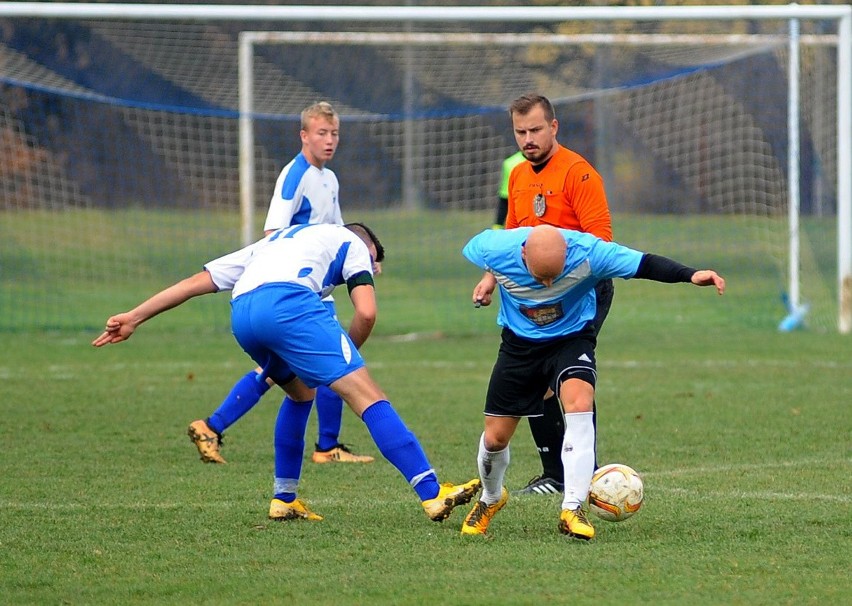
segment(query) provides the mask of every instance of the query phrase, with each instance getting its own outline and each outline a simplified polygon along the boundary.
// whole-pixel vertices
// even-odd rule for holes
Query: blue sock
[[[301,474],[302,463],[305,445],[305,434],[312,402],[298,402],[286,397],[282,403],[276,422],[274,434],[275,475],[274,488],[274,497],[290,503],[295,499]]]
[[[399,470],[422,500],[435,499],[440,489],[436,475],[415,435],[407,427],[388,401],[380,400],[367,408],[363,414],[362,419],[383,456]]]
[[[208,426],[221,435],[224,431],[251,409],[270,388],[267,382],[261,379],[255,371],[251,371],[239,380],[233,387],[231,391],[222,403],[207,420]]]
[[[318,433],[317,450],[326,451],[336,447],[339,443],[343,409],[343,399],[329,387],[319,386],[316,392],[316,402],[318,426]]]

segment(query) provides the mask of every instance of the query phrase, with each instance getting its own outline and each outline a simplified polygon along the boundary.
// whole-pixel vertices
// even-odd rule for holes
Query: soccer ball
[[[596,470],[592,479],[589,496],[589,504],[590,510],[603,520],[616,522],[625,520],[635,514],[640,508],[643,502],[644,494],[643,481],[636,471],[627,465],[615,463],[603,466]]]

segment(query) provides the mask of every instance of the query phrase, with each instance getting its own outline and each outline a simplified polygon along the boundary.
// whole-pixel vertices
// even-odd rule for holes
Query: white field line
[[[829,501],[841,503],[852,503],[852,493],[840,494],[793,493],[766,491],[744,491],[740,490],[720,491],[703,491],[666,486],[653,483],[650,492],[655,493],[683,495],[702,500],[758,500],[781,501]],[[643,478],[675,478],[691,475],[708,475],[744,473],[777,469],[785,469],[818,466],[822,467],[831,466],[839,467],[852,465],[852,460],[844,459],[829,461],[822,458],[778,462],[707,466],[666,470],[641,474]]]
[[[787,368],[799,370],[810,368],[839,369],[852,369],[852,361],[815,360],[801,359],[733,360],[687,359],[678,361],[678,365],[699,368]],[[407,368],[446,369],[481,369],[489,372],[493,365],[494,358],[490,353],[485,359],[474,361],[415,360],[407,361],[389,361],[371,362],[368,358],[367,363],[368,368],[381,369]],[[98,366],[99,372],[119,372],[131,369],[164,370],[196,370],[200,366],[212,367],[209,363],[192,359],[184,361],[155,361],[119,363]],[[631,369],[667,369],[672,362],[649,360],[603,360],[598,362],[598,368]],[[39,369],[39,373],[45,373],[49,378],[67,380],[76,377],[81,369],[89,367],[85,364],[55,364]],[[0,366],[0,379],[10,379],[22,376],[22,368],[10,366]],[[212,368],[242,368],[253,364],[247,357],[245,363],[236,361],[214,364]]]
[[[723,502],[722,501],[829,502],[847,505],[852,504],[852,496],[846,495],[807,493],[792,493],[761,491],[703,491],[655,486],[645,495],[676,495],[686,497],[692,500]],[[244,509],[248,506],[244,501],[214,500],[199,502],[188,501],[182,502],[148,503],[143,502],[79,503],[63,502],[62,510],[126,510],[153,511],[213,509],[217,510]],[[416,498],[385,498],[378,502],[374,500],[342,499],[331,497],[312,497],[307,500],[313,509],[321,512],[322,507],[332,506],[336,507],[349,506],[381,507],[383,503],[390,507],[405,503],[417,504]],[[56,506],[55,502],[49,501],[24,503],[5,501],[0,503],[0,511],[5,510],[27,511],[54,510]],[[263,500],[248,508],[266,511],[267,501]]]
[[[852,504],[852,495],[840,495],[809,493],[789,493],[762,491],[741,491],[737,490],[727,491],[701,491],[664,487],[654,487],[652,495],[657,493],[688,496],[691,500],[714,501],[791,501],[824,502],[828,501],[845,504]]]
[[[704,501],[740,501],[744,500],[832,502],[844,504],[852,504],[852,494],[800,493],[737,490],[723,491],[705,491],[666,486],[654,483],[650,487],[649,494],[664,494],[681,495]],[[702,474],[724,474],[772,469],[806,467],[814,465],[842,467],[852,465],[852,460],[846,459],[827,461],[823,458],[773,463],[707,466],[643,473],[643,478],[658,478]],[[101,509],[159,510],[204,509],[229,509],[246,507],[245,501],[217,500],[148,503],[142,502],[129,503],[125,501],[110,503],[78,503],[64,502],[61,508],[76,510]],[[312,496],[308,499],[314,508],[324,506],[363,505],[367,506],[396,505],[407,502],[417,505],[416,499],[405,495],[403,490],[399,497],[385,498],[378,503],[374,500],[343,499],[335,497]],[[0,500],[0,509],[28,511],[55,509],[55,503],[50,501],[26,503]],[[257,504],[258,509],[265,509],[266,500]]]
[[[852,465],[852,459],[840,459],[828,461],[824,458],[792,460],[760,463],[746,463],[727,465],[717,465],[676,469],[678,468],[649,472],[640,474],[643,478],[666,477],[675,477],[688,475],[705,474],[711,475],[716,474],[728,474],[736,472],[744,472],[774,469],[818,466],[823,467],[835,465],[839,466],[846,465]]]

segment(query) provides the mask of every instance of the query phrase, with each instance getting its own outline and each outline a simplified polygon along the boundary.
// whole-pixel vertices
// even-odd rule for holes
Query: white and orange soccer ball
[[[592,479],[589,496],[589,509],[603,520],[617,522],[625,520],[635,514],[640,508],[644,499],[644,484],[638,473],[630,467],[623,464],[613,463],[601,467],[596,470]]]

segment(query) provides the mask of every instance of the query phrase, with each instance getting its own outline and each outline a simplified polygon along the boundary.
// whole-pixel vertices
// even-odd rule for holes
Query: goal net
[[[371,222],[388,248],[389,261],[379,287],[385,319],[376,329],[386,333],[493,330],[493,314],[470,314],[469,293],[478,276],[459,256],[465,240],[493,223],[501,161],[516,150],[506,107],[519,94],[536,90],[556,104],[560,143],[586,156],[604,176],[618,242],[737,276],[735,308],[698,308],[682,289],[674,289],[665,307],[649,311],[616,302],[618,314],[644,313],[661,325],[702,314],[726,314],[726,321],[775,330],[790,297],[791,241],[796,246],[797,302],[808,307],[806,326],[814,330],[837,330],[837,53],[834,21],[801,22],[798,170],[789,167],[789,23],[784,20],[713,22],[666,21],[570,22],[541,25],[452,23],[441,27],[384,22],[287,27],[288,32],[247,34],[270,26],[252,21],[10,19],[2,21],[0,52],[0,252],[0,330],[37,327],[84,328],[99,326],[105,316],[192,272],[207,260],[238,247],[249,233],[258,236],[278,171],[299,151],[299,111],[316,100],[329,100],[342,116],[341,145],[330,166],[339,176],[344,219]],[[227,304],[211,296],[169,322],[227,326]],[[241,172],[240,104],[249,101],[250,137]],[[798,192],[797,239],[790,239],[790,190]],[[240,31],[252,50],[248,74],[239,70]],[[240,75],[250,83],[247,98],[240,99]]]

